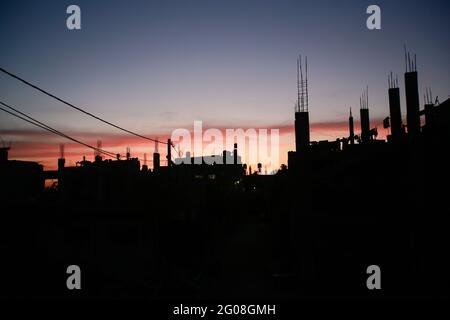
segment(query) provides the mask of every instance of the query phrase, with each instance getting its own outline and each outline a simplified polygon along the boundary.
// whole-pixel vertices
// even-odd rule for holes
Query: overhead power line
[[[66,134],[55,129],[39,121],[11,106],[1,101],[0,100],[0,104],[13,111],[7,110],[1,107],[0,108],[3,111],[24,121],[41,128],[52,133],[70,140],[84,146],[94,150],[107,156],[114,158],[116,158],[117,155],[113,153],[93,146],[83,142]]]
[[[129,130],[110,122],[99,117],[85,110],[80,107],[76,106],[61,98],[60,98],[53,94],[43,89],[12,73],[8,71],[1,67],[0,66],[0,71],[21,82],[29,86],[62,103],[72,108],[98,120],[115,128],[128,133],[135,136],[151,141],[166,144],[168,143],[163,141],[159,141],[156,139],[150,138]]]

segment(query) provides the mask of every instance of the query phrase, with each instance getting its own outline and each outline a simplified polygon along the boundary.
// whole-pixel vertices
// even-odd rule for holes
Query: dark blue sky
[[[194,119],[201,120],[211,126],[280,126],[292,124],[296,89],[296,57],[298,53],[309,56],[310,110],[312,122],[333,122],[346,121],[349,106],[358,107],[359,97],[365,85],[369,86],[371,114],[374,119],[387,116],[387,75],[391,70],[398,75],[403,96],[403,45],[417,55],[421,96],[425,87],[431,86],[434,94],[445,100],[450,94],[450,38],[449,1],[251,1],[212,0],[206,1],[38,1],[2,0],[0,4],[0,65],[97,114],[131,129],[147,134],[169,131],[178,127],[191,127]],[[111,129],[21,85],[4,75],[0,75],[0,98],[59,128],[77,131],[107,132]],[[366,27],[366,7],[371,4],[380,5],[382,12],[382,31],[369,31]],[[78,3],[82,12],[82,31],[66,30],[66,6]],[[0,129],[29,128],[24,124],[1,113]]]

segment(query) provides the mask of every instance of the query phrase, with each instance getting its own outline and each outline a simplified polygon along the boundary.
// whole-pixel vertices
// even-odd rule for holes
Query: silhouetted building
[[[425,105],[424,113],[425,117],[425,124],[423,128],[424,133],[429,140],[431,139],[433,142],[438,144],[447,143],[450,139],[450,98],[439,104],[435,105],[430,103]]]
[[[225,164],[230,166],[234,164],[242,165],[241,157],[237,153],[237,147],[233,150],[233,154],[228,151],[223,151],[222,155],[214,155],[206,156],[192,157],[189,151],[186,152],[184,157],[175,159],[174,162],[175,165],[179,165],[184,164],[188,165],[195,164],[199,165],[201,164],[220,165]]]
[[[370,140],[370,123],[369,114],[369,110],[368,108],[366,109],[360,109],[360,113],[361,133],[361,139],[364,144]]]
[[[434,112],[434,104],[426,104],[424,105],[425,123],[426,127],[431,128],[433,127],[433,122],[435,117]]]
[[[9,147],[1,147],[0,150],[0,162],[4,162],[8,161],[8,153],[10,149]]]
[[[15,160],[9,160],[8,157],[9,147],[2,147],[0,150],[0,193],[4,201],[25,201],[38,196],[44,190],[43,166],[36,162]]]
[[[362,143],[367,143],[371,138],[370,125],[368,95],[368,87],[366,87],[366,88],[362,95],[360,99],[360,117],[361,135],[361,139]]]
[[[138,187],[138,180],[140,173],[140,164],[138,159],[129,156],[127,160],[103,160],[91,162],[84,159],[78,163],[76,167],[66,167],[58,169],[58,183],[61,194],[66,200],[87,201],[93,201],[97,203],[101,203],[107,201],[115,201],[126,198],[132,199],[135,192]]]
[[[353,145],[354,145],[355,136],[354,131],[354,122],[351,109],[350,107],[349,124],[349,136],[350,144]]]
[[[390,82],[388,91],[389,101],[390,120],[391,134],[392,138],[394,141],[399,139],[402,134],[402,121],[401,117],[400,96],[400,91],[397,84],[393,80],[391,75]]]
[[[172,158],[171,154],[172,144],[171,139],[168,139],[167,144],[167,167],[171,167],[172,165]]]
[[[159,170],[160,166],[160,154],[156,152],[154,152],[153,155],[153,171],[156,172]]]
[[[64,168],[65,166],[65,158],[58,158],[58,170],[60,170]]]
[[[417,71],[416,66],[416,58],[412,62],[408,52],[407,63],[407,71],[404,76],[405,80],[406,108],[407,106],[407,124],[408,134],[412,136],[417,136],[420,132],[420,114],[419,116],[420,108],[419,99]]]
[[[231,152],[224,150],[221,155],[216,155],[192,157],[188,150],[183,158],[176,158],[171,170],[173,171],[175,179],[184,179],[193,177],[197,179],[207,177],[210,179],[225,179],[235,181],[244,174],[244,168],[241,160],[241,156],[238,155],[237,145],[235,142],[233,152]]]
[[[295,132],[296,150],[300,155],[302,152],[306,151],[309,146],[310,142],[310,138],[309,117],[309,112],[305,111],[301,112],[299,111],[295,113]]]

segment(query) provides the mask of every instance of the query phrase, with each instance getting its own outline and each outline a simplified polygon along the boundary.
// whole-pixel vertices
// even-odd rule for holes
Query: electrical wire
[[[159,143],[168,144],[168,143],[163,141],[159,141],[156,139],[150,138],[124,128],[91,113],[85,110],[80,107],[76,106],[61,98],[45,90],[10,72],[1,67],[0,66],[0,71],[21,82],[27,85],[64,104],[72,108],[98,120],[115,128],[133,135],[147,140]]]
[[[95,147],[70,136],[59,131],[33,118],[1,101],[0,100],[0,104],[14,111],[14,113],[1,107],[0,108],[3,111],[24,121],[41,128],[52,133],[70,140],[84,146],[94,150],[107,156],[114,158],[116,158],[117,155],[111,152]]]

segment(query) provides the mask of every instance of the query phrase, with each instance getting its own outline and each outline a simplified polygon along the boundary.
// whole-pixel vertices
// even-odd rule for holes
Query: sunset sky
[[[312,139],[323,140],[346,136],[349,106],[353,107],[356,123],[359,118],[359,97],[365,87],[369,85],[369,102],[372,127],[377,126],[382,137],[386,134],[380,123],[388,114],[387,75],[391,71],[398,75],[402,99],[402,111],[405,112],[403,76],[404,64],[403,45],[417,55],[421,104],[425,87],[431,87],[434,96],[443,101],[450,95],[450,38],[450,1],[338,1],[239,0],[175,1],[40,1],[4,0],[0,3],[0,66],[105,119],[146,136],[167,138],[175,128],[192,129],[194,120],[202,120],[205,126],[219,128],[280,128],[280,161],[286,163],[286,151],[294,149],[293,123],[296,94],[296,58],[299,53],[308,56],[311,131]],[[4,74],[0,74],[0,100],[64,132],[93,145],[101,138],[105,150],[123,153],[128,145],[135,156],[151,155],[154,145],[101,123],[27,87]],[[54,168],[62,139],[0,112],[0,138],[13,144],[9,158],[39,161],[48,168]],[[66,28],[66,7],[75,3],[81,7],[82,30],[71,31]],[[381,7],[381,30],[370,31],[366,27],[366,7],[375,3]],[[84,155],[91,159],[94,151],[66,142],[66,155],[72,165]]]

